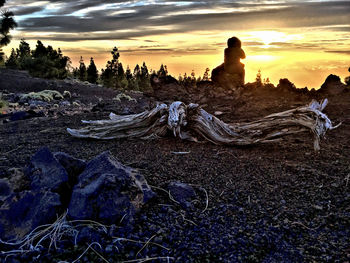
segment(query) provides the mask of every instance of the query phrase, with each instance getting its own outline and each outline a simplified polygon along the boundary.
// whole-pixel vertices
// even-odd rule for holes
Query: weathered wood
[[[308,105],[282,112],[269,115],[261,119],[252,122],[246,123],[227,124],[204,110],[197,104],[192,104],[186,105],[181,101],[173,102],[169,107],[162,103],[152,110],[143,112],[139,114],[121,116],[110,113],[110,120],[87,121],[83,121],[87,126],[81,129],[66,129],[72,136],[83,138],[108,139],[131,138],[153,139],[165,136],[168,130],[172,131],[175,137],[179,137],[185,140],[197,141],[204,139],[216,144],[241,145],[248,145],[278,141],[283,137],[288,135],[297,134],[307,131],[311,131],[314,138],[314,148],[317,152],[320,148],[319,142],[321,137],[325,135],[327,131],[337,128],[340,124],[334,127],[329,119],[322,111],[328,103],[327,98],[320,103],[313,101]]]

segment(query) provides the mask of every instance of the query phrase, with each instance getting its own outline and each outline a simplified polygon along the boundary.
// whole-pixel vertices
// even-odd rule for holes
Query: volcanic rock
[[[86,161],[81,159],[76,158],[66,153],[62,152],[56,152],[52,154],[54,155],[54,156],[57,160],[65,169],[68,174],[69,178],[69,181],[74,180],[72,181],[76,181],[77,177],[83,172],[86,166]]]
[[[27,110],[29,111],[22,111],[14,112],[10,117],[10,121],[15,121],[24,120],[37,117],[42,117],[46,115],[41,111],[40,112],[36,112],[32,110]]]
[[[33,156],[28,167],[26,171],[27,176],[31,179],[31,189],[36,190],[49,189],[55,192],[61,190],[65,183],[68,182],[68,176],[67,172],[50,151],[47,147],[43,147]]]
[[[192,206],[191,202],[196,195],[196,194],[192,186],[179,182],[172,182],[168,185],[168,189],[171,195],[175,200],[176,201],[180,203],[180,205],[184,208],[188,208],[192,207]]]
[[[324,93],[328,95],[335,95],[340,94],[345,91],[346,87],[346,85],[342,83],[340,77],[335,75],[331,74],[326,79],[319,90],[319,92]]]
[[[0,209],[0,227],[3,231],[0,235],[1,239],[17,238],[21,238],[29,232],[41,225],[54,222],[59,211],[61,204],[59,195],[57,193],[53,193],[49,191],[25,191],[20,193],[11,195],[5,200]]]
[[[108,224],[112,224],[118,221],[122,221],[126,224],[130,223],[133,219],[134,212],[155,195],[148,185],[143,176],[137,173],[129,167],[123,165],[118,161],[108,152],[104,152],[88,163],[83,173],[79,176],[78,183],[74,188],[69,206],[69,210],[68,215],[73,219],[87,219],[94,220]]]

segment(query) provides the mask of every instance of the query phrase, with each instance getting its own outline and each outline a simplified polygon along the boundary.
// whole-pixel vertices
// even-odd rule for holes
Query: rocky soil
[[[117,221],[106,229],[93,225],[76,228],[79,232],[79,242],[67,236],[49,249],[49,243],[34,252],[22,253],[12,256],[0,255],[2,262],[72,262],[82,255],[77,262],[143,262],[146,258],[150,262],[350,262],[350,95],[349,88],[342,84],[335,77],[330,77],[320,91],[314,92],[296,90],[284,81],[276,88],[255,88],[250,85],[238,93],[230,92],[214,87],[209,83],[204,83],[194,92],[184,88],[174,90],[178,84],[165,82],[163,91],[145,96],[138,93],[128,93],[134,100],[125,99],[113,100],[119,92],[100,87],[67,81],[50,81],[31,78],[24,73],[0,70],[0,91],[7,95],[52,89],[62,92],[69,91],[72,95],[63,106],[59,100],[45,105],[29,104],[11,104],[12,108],[0,115],[0,178],[8,178],[17,194],[29,187],[23,174],[35,153],[44,146],[52,152],[63,152],[87,161],[107,150],[123,164],[138,170],[144,177],[157,196],[137,210],[130,227],[121,227]],[[339,128],[328,133],[326,138],[322,141],[320,153],[314,153],[312,135],[307,133],[301,137],[289,137],[278,143],[241,147],[227,147],[204,143],[198,144],[168,137],[153,141],[129,140],[97,141],[72,138],[65,129],[82,127],[81,120],[105,119],[111,110],[120,114],[135,113],[153,107],[157,100],[183,99],[201,103],[207,112],[216,113],[224,122],[238,122],[251,121],[265,115],[303,105],[315,98],[320,99],[326,97],[330,100],[325,112],[334,123],[343,122]],[[169,196],[168,189],[174,181],[184,183],[194,191],[184,203],[180,197]],[[30,110],[36,113],[29,116],[13,118],[13,112]],[[6,191],[0,188],[2,210]],[[0,251],[9,251],[11,247],[1,244]]]

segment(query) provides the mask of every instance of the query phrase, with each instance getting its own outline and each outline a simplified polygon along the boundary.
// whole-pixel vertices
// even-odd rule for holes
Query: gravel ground
[[[309,133],[299,137],[290,137],[278,143],[245,147],[227,147],[203,143],[199,144],[181,141],[170,137],[154,141],[126,140],[103,141],[75,139],[67,134],[66,128],[79,128],[81,119],[104,119],[109,112],[73,111],[69,113],[0,124],[0,177],[8,177],[10,168],[24,168],[34,153],[42,146],[47,146],[52,151],[60,151],[88,160],[108,149],[123,163],[140,170],[151,186],[165,188],[169,182],[178,181],[194,185],[197,195],[192,209],[184,210],[159,189],[153,188],[159,196],[138,212],[133,229],[114,230],[112,237],[97,230],[93,236],[102,246],[94,245],[80,258],[79,262],[107,262],[118,262],[148,258],[152,262],[349,262],[350,256],[350,122],[350,93],[329,97],[330,103],[325,112],[333,122],[343,121],[342,126],[328,134],[326,139],[322,141],[320,153],[314,153],[312,137]],[[248,97],[242,102],[214,99],[204,108],[210,112],[224,110],[222,119],[227,122],[250,120],[264,115],[307,103],[311,99],[305,95],[281,97],[277,94],[260,94],[255,97]],[[59,243],[57,249],[51,249],[49,253],[44,249],[38,254],[26,254],[16,260],[8,257],[8,262],[58,262],[64,260],[71,262],[84,252],[92,240],[84,242],[73,248],[67,236],[67,241]],[[74,86],[61,88],[74,89],[81,101],[95,103],[96,98],[93,87]],[[106,100],[112,95],[108,93],[99,92],[99,97]],[[8,92],[22,92],[17,88],[7,87]],[[184,155],[175,155],[171,152],[190,152]],[[79,89],[86,89],[79,94]]]

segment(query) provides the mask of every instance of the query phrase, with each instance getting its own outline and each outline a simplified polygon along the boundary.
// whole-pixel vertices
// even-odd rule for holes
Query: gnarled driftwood
[[[327,98],[320,103],[313,101],[308,105],[282,112],[269,115],[261,119],[249,123],[227,124],[204,110],[197,104],[192,104],[186,105],[182,102],[178,101],[174,102],[169,106],[165,104],[161,104],[152,110],[143,112],[138,114],[122,116],[111,113],[109,120],[83,121],[87,126],[81,129],[66,129],[72,136],[83,138],[107,139],[130,138],[135,138],[150,139],[165,136],[168,130],[172,131],[175,137],[179,137],[186,140],[197,141],[203,138],[215,144],[242,145],[248,145],[278,141],[284,136],[309,131],[313,132],[314,138],[314,148],[317,152],[320,148],[319,142],[321,137],[323,137],[327,131],[337,128],[340,124],[334,127],[329,119],[322,111],[328,103]]]

